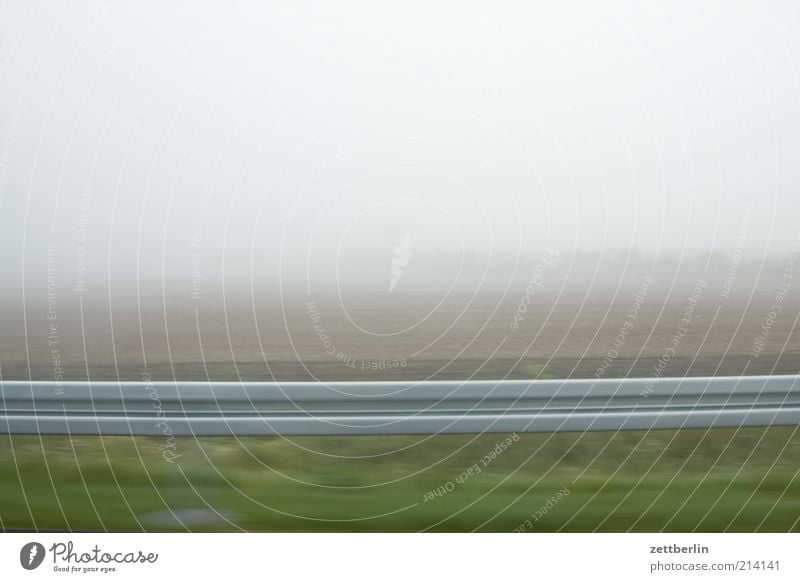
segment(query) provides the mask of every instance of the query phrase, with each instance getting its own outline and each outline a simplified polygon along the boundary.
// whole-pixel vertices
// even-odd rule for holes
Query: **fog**
[[[798,8],[794,3],[524,3],[404,2],[391,7],[353,2],[319,3],[109,3],[93,0],[70,4],[10,2],[0,11],[0,288],[5,295],[35,294],[56,280],[60,292],[85,294],[132,288],[181,293],[226,287],[269,289],[311,286],[471,286],[526,277],[547,252],[557,250],[561,269],[579,274],[601,265],[614,276],[659,265],[724,270],[740,264],[754,270],[783,261],[800,234],[800,103]]]

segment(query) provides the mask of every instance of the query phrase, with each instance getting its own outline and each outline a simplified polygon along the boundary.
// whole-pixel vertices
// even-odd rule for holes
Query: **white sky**
[[[710,249],[755,255],[787,253],[800,225],[800,80],[798,70],[800,10],[794,2],[632,2],[526,3],[402,2],[389,7],[366,2],[274,3],[268,8],[254,2],[6,2],[0,22],[0,231],[2,284],[19,290],[23,270],[31,282],[44,276],[48,243],[56,246],[59,272],[71,284],[82,261],[90,284],[189,277],[195,252],[207,277],[241,279],[301,274],[336,263],[347,273],[373,253],[387,253],[409,234],[417,253],[459,253],[465,250],[500,257],[539,253],[546,245],[567,252],[637,248],[646,253],[679,253]]]

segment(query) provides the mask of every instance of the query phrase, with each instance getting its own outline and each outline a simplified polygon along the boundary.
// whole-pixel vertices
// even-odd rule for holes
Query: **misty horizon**
[[[625,274],[619,259],[633,253],[629,270],[657,257],[671,257],[678,270],[696,266],[760,270],[790,254],[800,231],[800,171],[793,152],[800,151],[799,86],[790,61],[800,42],[781,27],[798,11],[790,2],[736,9],[682,3],[654,8],[590,3],[490,11],[475,3],[412,4],[396,10],[348,4],[334,6],[224,7],[206,1],[193,7],[98,5],[52,8],[48,16],[24,21],[25,7],[9,7],[0,31],[0,259],[2,293],[16,295],[45,287],[52,260],[61,291],[137,287],[180,293],[198,277],[207,286],[273,288],[277,283],[357,286],[372,279],[389,285],[393,248],[410,236],[409,284],[427,270],[458,285],[454,262],[467,257],[467,268],[500,280],[522,278],[544,248],[558,249],[562,257],[597,256],[607,274]],[[759,43],[742,39],[744,26]]]

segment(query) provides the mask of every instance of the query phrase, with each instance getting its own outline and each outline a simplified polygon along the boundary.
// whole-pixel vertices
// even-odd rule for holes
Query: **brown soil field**
[[[0,317],[0,373],[3,379],[74,380],[140,380],[145,373],[157,380],[183,379],[244,380],[386,380],[531,378],[540,375],[563,378],[652,376],[660,357],[669,356],[660,373],[665,376],[795,374],[800,368],[800,290],[778,277],[739,282],[725,297],[722,278],[654,278],[640,295],[645,277],[631,277],[619,283],[527,289],[524,282],[501,289],[402,291],[334,290],[277,292],[206,292],[201,295],[113,294],[37,296],[5,300]],[[701,279],[706,286],[695,289]]]

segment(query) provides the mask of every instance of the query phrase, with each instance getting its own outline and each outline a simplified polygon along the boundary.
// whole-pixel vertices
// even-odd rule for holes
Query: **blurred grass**
[[[176,439],[176,462],[166,462],[159,449],[164,438],[6,436],[0,451],[0,528],[17,529],[251,531],[511,531],[530,518],[533,531],[797,531],[800,517],[800,442],[794,428],[569,434],[526,434],[484,467],[480,461],[508,435],[470,435],[373,437],[231,438]],[[564,486],[570,492],[537,521],[530,517]],[[187,519],[183,525],[170,515],[198,509],[210,519]],[[455,478],[477,462],[482,471],[460,483]],[[453,490],[425,501],[427,493],[450,482]]]

